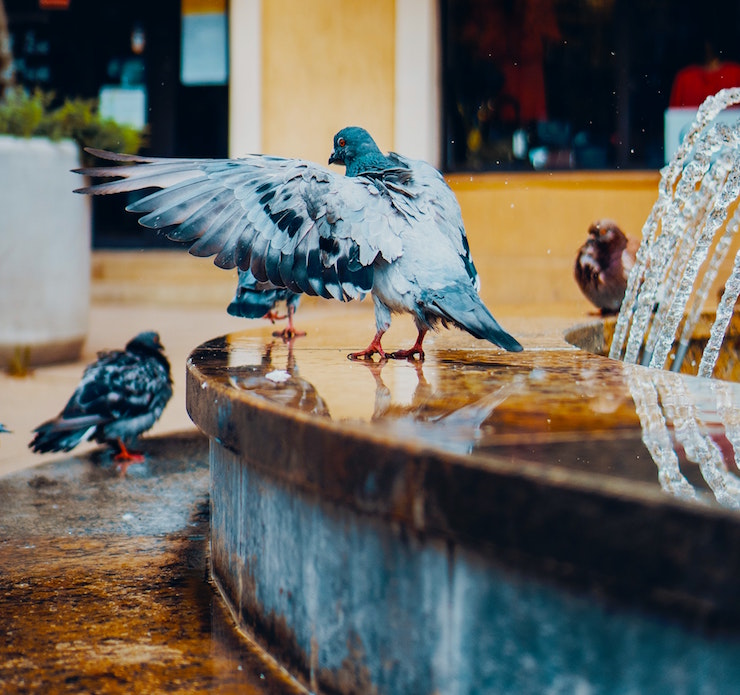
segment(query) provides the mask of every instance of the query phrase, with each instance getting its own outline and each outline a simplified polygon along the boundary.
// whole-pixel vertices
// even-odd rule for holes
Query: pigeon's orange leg
[[[263,318],[270,320],[273,325],[276,321],[286,319],[288,315],[281,315],[275,310],[272,309],[266,313]]]
[[[372,360],[373,355],[378,354],[381,360],[387,359],[387,356],[381,345],[381,339],[385,332],[382,330],[378,330],[370,344],[365,350],[349,354],[347,359],[354,360],[364,360],[368,359]]]
[[[412,347],[406,350],[399,350],[388,354],[389,359],[413,359],[415,355],[418,355],[420,361],[424,361],[425,355],[422,346],[423,341],[425,336],[428,331],[427,329],[420,329],[416,341]]]
[[[123,441],[119,438],[117,442],[120,451],[114,456],[114,461],[117,461],[117,467],[122,475],[125,475],[127,469],[131,464],[138,463],[143,463],[147,458],[141,453],[128,450]]]
[[[295,308],[289,304],[287,316],[288,322],[288,326],[281,331],[275,331],[272,335],[276,337],[280,337],[285,341],[290,340],[296,337],[301,337],[306,335],[306,331],[298,331],[295,327],[293,321],[295,310]]]

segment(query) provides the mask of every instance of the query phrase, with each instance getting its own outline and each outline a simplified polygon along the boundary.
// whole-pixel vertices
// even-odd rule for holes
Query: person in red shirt
[[[673,82],[669,103],[670,108],[681,107],[698,107],[707,97],[716,94],[720,89],[740,86],[740,64],[729,61],[722,61],[711,41],[705,41],[705,62],[701,65],[690,65],[680,70],[676,75]]]

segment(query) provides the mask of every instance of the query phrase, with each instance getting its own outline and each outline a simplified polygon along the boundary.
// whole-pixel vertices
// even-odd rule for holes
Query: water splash
[[[740,125],[712,122],[721,111],[740,102],[740,88],[722,90],[702,103],[693,124],[671,162],[662,170],[658,198],[642,230],[643,239],[630,275],[622,307],[617,321],[609,357],[662,369],[669,360],[672,347],[677,344],[672,366],[678,371],[709,295],[740,228]],[[740,259],[736,256],[735,265],[727,282],[711,334],[710,349],[702,360],[702,375],[710,377],[740,289]]]
[[[659,482],[663,490],[680,499],[706,504],[713,498],[724,508],[740,510],[740,480],[728,464],[732,456],[735,470],[740,462],[740,410],[736,385],[712,379],[711,391],[691,390],[687,381],[663,370],[636,371],[628,372],[628,383],[642,428],[642,439],[657,468]],[[690,482],[682,470],[682,466],[690,467],[695,465],[706,488]],[[680,461],[679,450],[683,452],[684,464]]]

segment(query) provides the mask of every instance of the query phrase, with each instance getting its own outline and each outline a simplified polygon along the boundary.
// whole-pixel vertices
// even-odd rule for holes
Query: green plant
[[[144,140],[144,132],[138,129],[100,116],[96,99],[66,99],[61,106],[51,108],[54,98],[54,94],[37,89],[30,93],[19,87],[8,89],[0,103],[0,133],[22,137],[44,136],[54,140],[70,138],[76,141],[81,148],[90,147],[133,153],[139,152]]]

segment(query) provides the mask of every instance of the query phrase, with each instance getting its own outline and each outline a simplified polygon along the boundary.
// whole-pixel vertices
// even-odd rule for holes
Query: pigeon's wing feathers
[[[415,194],[412,206],[417,215],[425,214],[430,216],[435,227],[445,233],[464,263],[467,273],[473,282],[476,290],[480,290],[480,280],[472,259],[459,204],[455,195],[438,170],[422,160],[412,160],[395,153],[389,153],[411,171],[414,185],[411,189]]]
[[[169,387],[169,379],[164,370],[154,358],[147,359],[122,350],[112,350],[99,353],[98,359],[87,367],[77,387],[57,419],[57,426],[66,429],[77,426],[74,422],[79,422],[87,426],[110,422],[123,418],[130,418],[148,411]]]
[[[144,214],[139,223],[164,232],[169,238],[190,244],[190,253],[200,256],[214,256],[219,267],[249,269],[258,280],[300,292],[341,299],[358,298],[371,289],[373,277],[372,264],[379,255],[390,263],[402,254],[401,234],[407,221],[370,181],[343,177],[308,161],[256,155],[237,160],[165,159],[111,155],[96,150],[96,154],[123,164],[83,171],[89,175],[121,176],[120,180],[87,186],[81,192],[100,194],[133,191],[151,187],[162,188],[127,206],[130,211]]]

